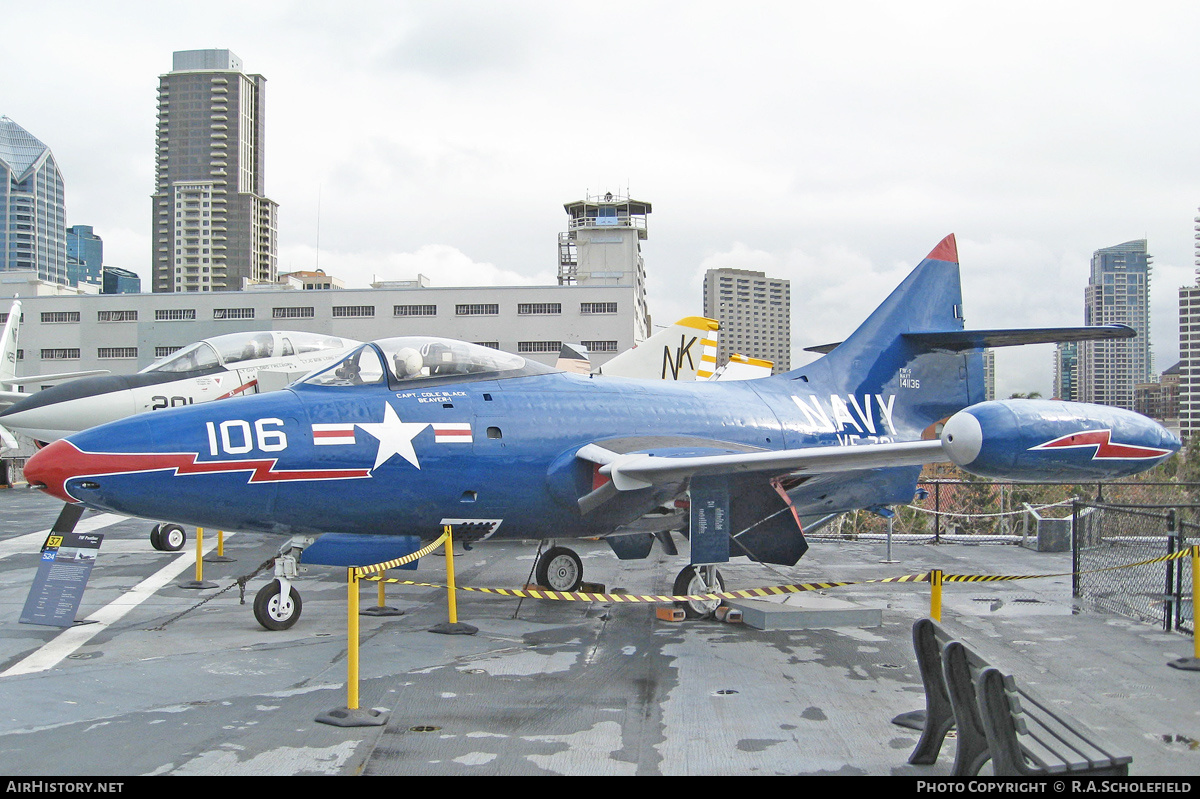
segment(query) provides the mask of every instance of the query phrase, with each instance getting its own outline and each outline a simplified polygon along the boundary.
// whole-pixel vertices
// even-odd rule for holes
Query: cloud
[[[476,261],[458,249],[447,245],[426,245],[413,252],[317,251],[307,246],[287,247],[280,254],[280,272],[320,269],[342,280],[346,288],[365,288],[378,281],[415,280],[420,274],[430,278],[430,284],[437,287],[478,286],[550,285],[557,283],[557,273],[545,272],[530,275],[500,268],[491,263]]]

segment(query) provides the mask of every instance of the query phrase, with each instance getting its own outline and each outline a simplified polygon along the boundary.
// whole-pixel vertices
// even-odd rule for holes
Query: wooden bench
[[[1020,776],[1062,774],[1127,775],[1132,757],[1099,741],[1084,725],[1018,685],[1013,677],[1000,671],[960,641],[955,639],[929,618],[918,620],[913,627],[914,647],[926,693],[925,722],[920,739],[908,762],[918,765],[933,765],[949,730],[956,727],[958,743],[953,771],[954,776],[974,776],[990,758],[995,776]]]

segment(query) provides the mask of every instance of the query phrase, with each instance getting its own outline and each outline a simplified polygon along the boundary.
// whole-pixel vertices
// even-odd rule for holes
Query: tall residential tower
[[[1196,284],[1179,288],[1179,342],[1180,352],[1179,389],[1179,411],[1180,435],[1187,443],[1200,429],[1200,215],[1194,219],[1196,232],[1195,261],[1197,277]]]
[[[1152,258],[1147,251],[1147,240],[1141,239],[1098,250],[1093,254],[1089,284],[1085,290],[1085,325],[1125,324],[1135,329],[1137,335],[1132,338],[1081,342],[1079,347],[1077,396],[1080,401],[1109,405],[1132,410],[1134,406],[1134,385],[1151,381],[1154,373],[1149,338],[1149,305],[1148,300]]]
[[[718,343],[717,366],[723,366],[734,353],[773,362],[773,374],[790,371],[790,281],[768,277],[762,272],[734,269],[712,269],[707,271],[704,280],[704,315],[721,323]]]
[[[67,252],[65,218],[64,183],[53,154],[44,144],[6,116],[0,118],[0,271],[36,271],[38,278],[44,281],[61,284],[67,281]]]
[[[239,290],[249,283],[274,281],[277,269],[277,204],[264,195],[264,139],[265,77],[243,73],[241,60],[227,49],[175,51],[172,71],[160,77],[159,90],[156,188],[153,197],[153,292],[220,291]]]

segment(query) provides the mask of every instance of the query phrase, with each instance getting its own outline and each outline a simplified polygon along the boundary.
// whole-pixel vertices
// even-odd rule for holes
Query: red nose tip
[[[24,468],[24,477],[31,487],[38,488],[59,499],[73,503],[77,501],[66,493],[65,481],[81,473],[81,453],[75,446],[64,439],[60,439],[37,451],[27,462]]]

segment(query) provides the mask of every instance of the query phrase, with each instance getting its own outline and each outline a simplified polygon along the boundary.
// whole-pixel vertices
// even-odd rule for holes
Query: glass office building
[[[1125,324],[1135,329],[1137,335],[1133,338],[1081,342],[1079,347],[1077,396],[1080,401],[1134,409],[1134,385],[1151,381],[1154,373],[1149,338],[1149,288],[1152,258],[1147,251],[1147,240],[1140,239],[1098,250],[1093,254],[1089,284],[1085,290],[1085,325]]]
[[[67,257],[65,219],[64,184],[55,159],[48,147],[8,117],[0,118],[0,265],[0,271],[36,271],[38,278],[51,283],[65,283],[67,279]]]
[[[103,241],[94,231],[92,226],[82,225],[74,225],[67,229],[67,285],[77,286],[87,284],[98,286],[102,285],[103,253]]]

